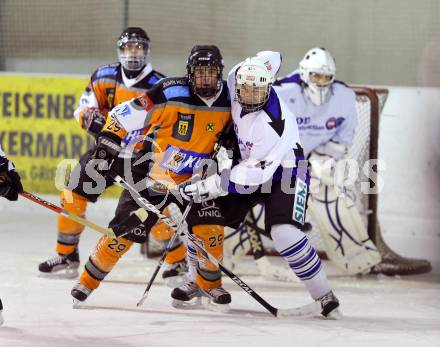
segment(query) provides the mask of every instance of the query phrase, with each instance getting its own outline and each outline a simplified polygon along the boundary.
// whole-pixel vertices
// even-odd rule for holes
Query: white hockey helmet
[[[249,57],[241,64],[236,73],[236,91],[235,89],[237,100],[245,112],[254,112],[263,108],[269,97],[271,87],[275,79],[274,75],[265,64],[263,60],[258,57]]]
[[[302,60],[300,61],[299,66],[300,76],[303,82],[307,84],[305,90],[306,94],[314,105],[319,105],[323,104],[333,82],[335,78],[336,70],[335,60],[329,52],[323,48],[313,48],[307,52]]]

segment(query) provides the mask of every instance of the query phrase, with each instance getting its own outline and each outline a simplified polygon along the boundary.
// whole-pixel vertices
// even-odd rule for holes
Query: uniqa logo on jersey
[[[328,119],[326,123],[326,128],[329,130],[339,127],[344,121],[346,119],[342,117],[334,118],[336,117],[332,117]]]

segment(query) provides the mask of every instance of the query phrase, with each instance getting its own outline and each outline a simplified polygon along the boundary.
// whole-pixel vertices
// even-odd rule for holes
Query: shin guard
[[[56,252],[60,254],[65,255],[73,253],[78,244],[80,235],[84,229],[84,226],[61,215],[58,218],[58,234],[57,239]],[[73,192],[65,190],[61,194],[61,206],[67,211],[76,215],[83,217],[86,211],[88,200],[85,198]]]
[[[222,261],[223,254],[224,234],[224,227],[219,225],[199,225],[192,228],[193,233],[209,253],[213,255],[217,260]],[[203,289],[209,289],[221,287],[221,272],[216,264],[212,263],[207,259],[197,250],[198,263],[196,277],[196,283]]]
[[[80,278],[80,283],[90,289],[96,289],[100,283],[111,270],[122,256],[124,254],[129,250],[133,243],[133,242],[122,237],[112,238],[104,236],[99,240],[94,252],[90,257]]]

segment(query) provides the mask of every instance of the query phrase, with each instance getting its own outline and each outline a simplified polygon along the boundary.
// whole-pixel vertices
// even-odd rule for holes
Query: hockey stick
[[[193,203],[192,204],[192,200],[187,206],[182,215],[182,217],[179,223],[175,228],[174,234],[168,243],[162,254],[162,255],[149,281],[141,299],[137,302],[137,307],[140,307],[148,297],[149,291],[157,275],[165,260],[165,259],[178,236],[178,233],[184,222],[191,208]]]
[[[307,305],[295,308],[285,309],[279,309],[271,305],[235,274],[228,269],[205,249],[192,234],[186,232],[185,234],[190,242],[207,258],[215,264],[219,266],[220,270],[235,282],[238,286],[252,297],[275,317],[295,317],[315,315],[320,313],[321,307],[318,302],[314,302]],[[157,208],[140,195],[138,191],[119,176],[115,176],[115,180],[123,185],[127,189],[129,190],[138,203],[146,209],[156,214],[177,234],[178,231],[175,224],[167,217],[161,214]]]
[[[40,197],[25,191],[19,194],[27,199],[55,212],[80,224],[88,227],[106,236],[112,237],[116,237],[114,230],[110,228],[105,228],[94,223],[84,218],[69,212],[58,206],[47,201]],[[135,226],[139,224],[139,220],[144,221],[147,216],[144,211],[145,210],[141,209],[136,211],[133,215],[129,216],[126,221],[125,221],[127,225],[131,225]]]
[[[29,200],[34,202],[55,212],[80,224],[88,227],[94,230],[99,232],[104,235],[112,237],[116,237],[112,229],[102,227],[84,218],[69,212],[58,206],[47,201],[42,198],[28,192],[23,191],[20,195]]]

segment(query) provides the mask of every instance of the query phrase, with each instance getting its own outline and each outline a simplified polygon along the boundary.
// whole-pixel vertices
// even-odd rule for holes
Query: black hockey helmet
[[[130,71],[139,71],[148,63],[149,47],[150,39],[144,30],[139,27],[129,27],[123,31],[117,42],[117,47],[118,59],[124,68]]]
[[[194,93],[202,97],[211,97],[217,94],[221,87],[223,70],[224,65],[222,56],[218,47],[214,45],[195,45],[192,49],[187,61],[187,76],[193,92]],[[207,79],[208,75],[204,76],[199,76],[203,80],[197,84],[195,72],[196,68],[201,66],[206,67],[214,67],[216,70],[216,78],[217,80],[210,84],[211,78]]]

